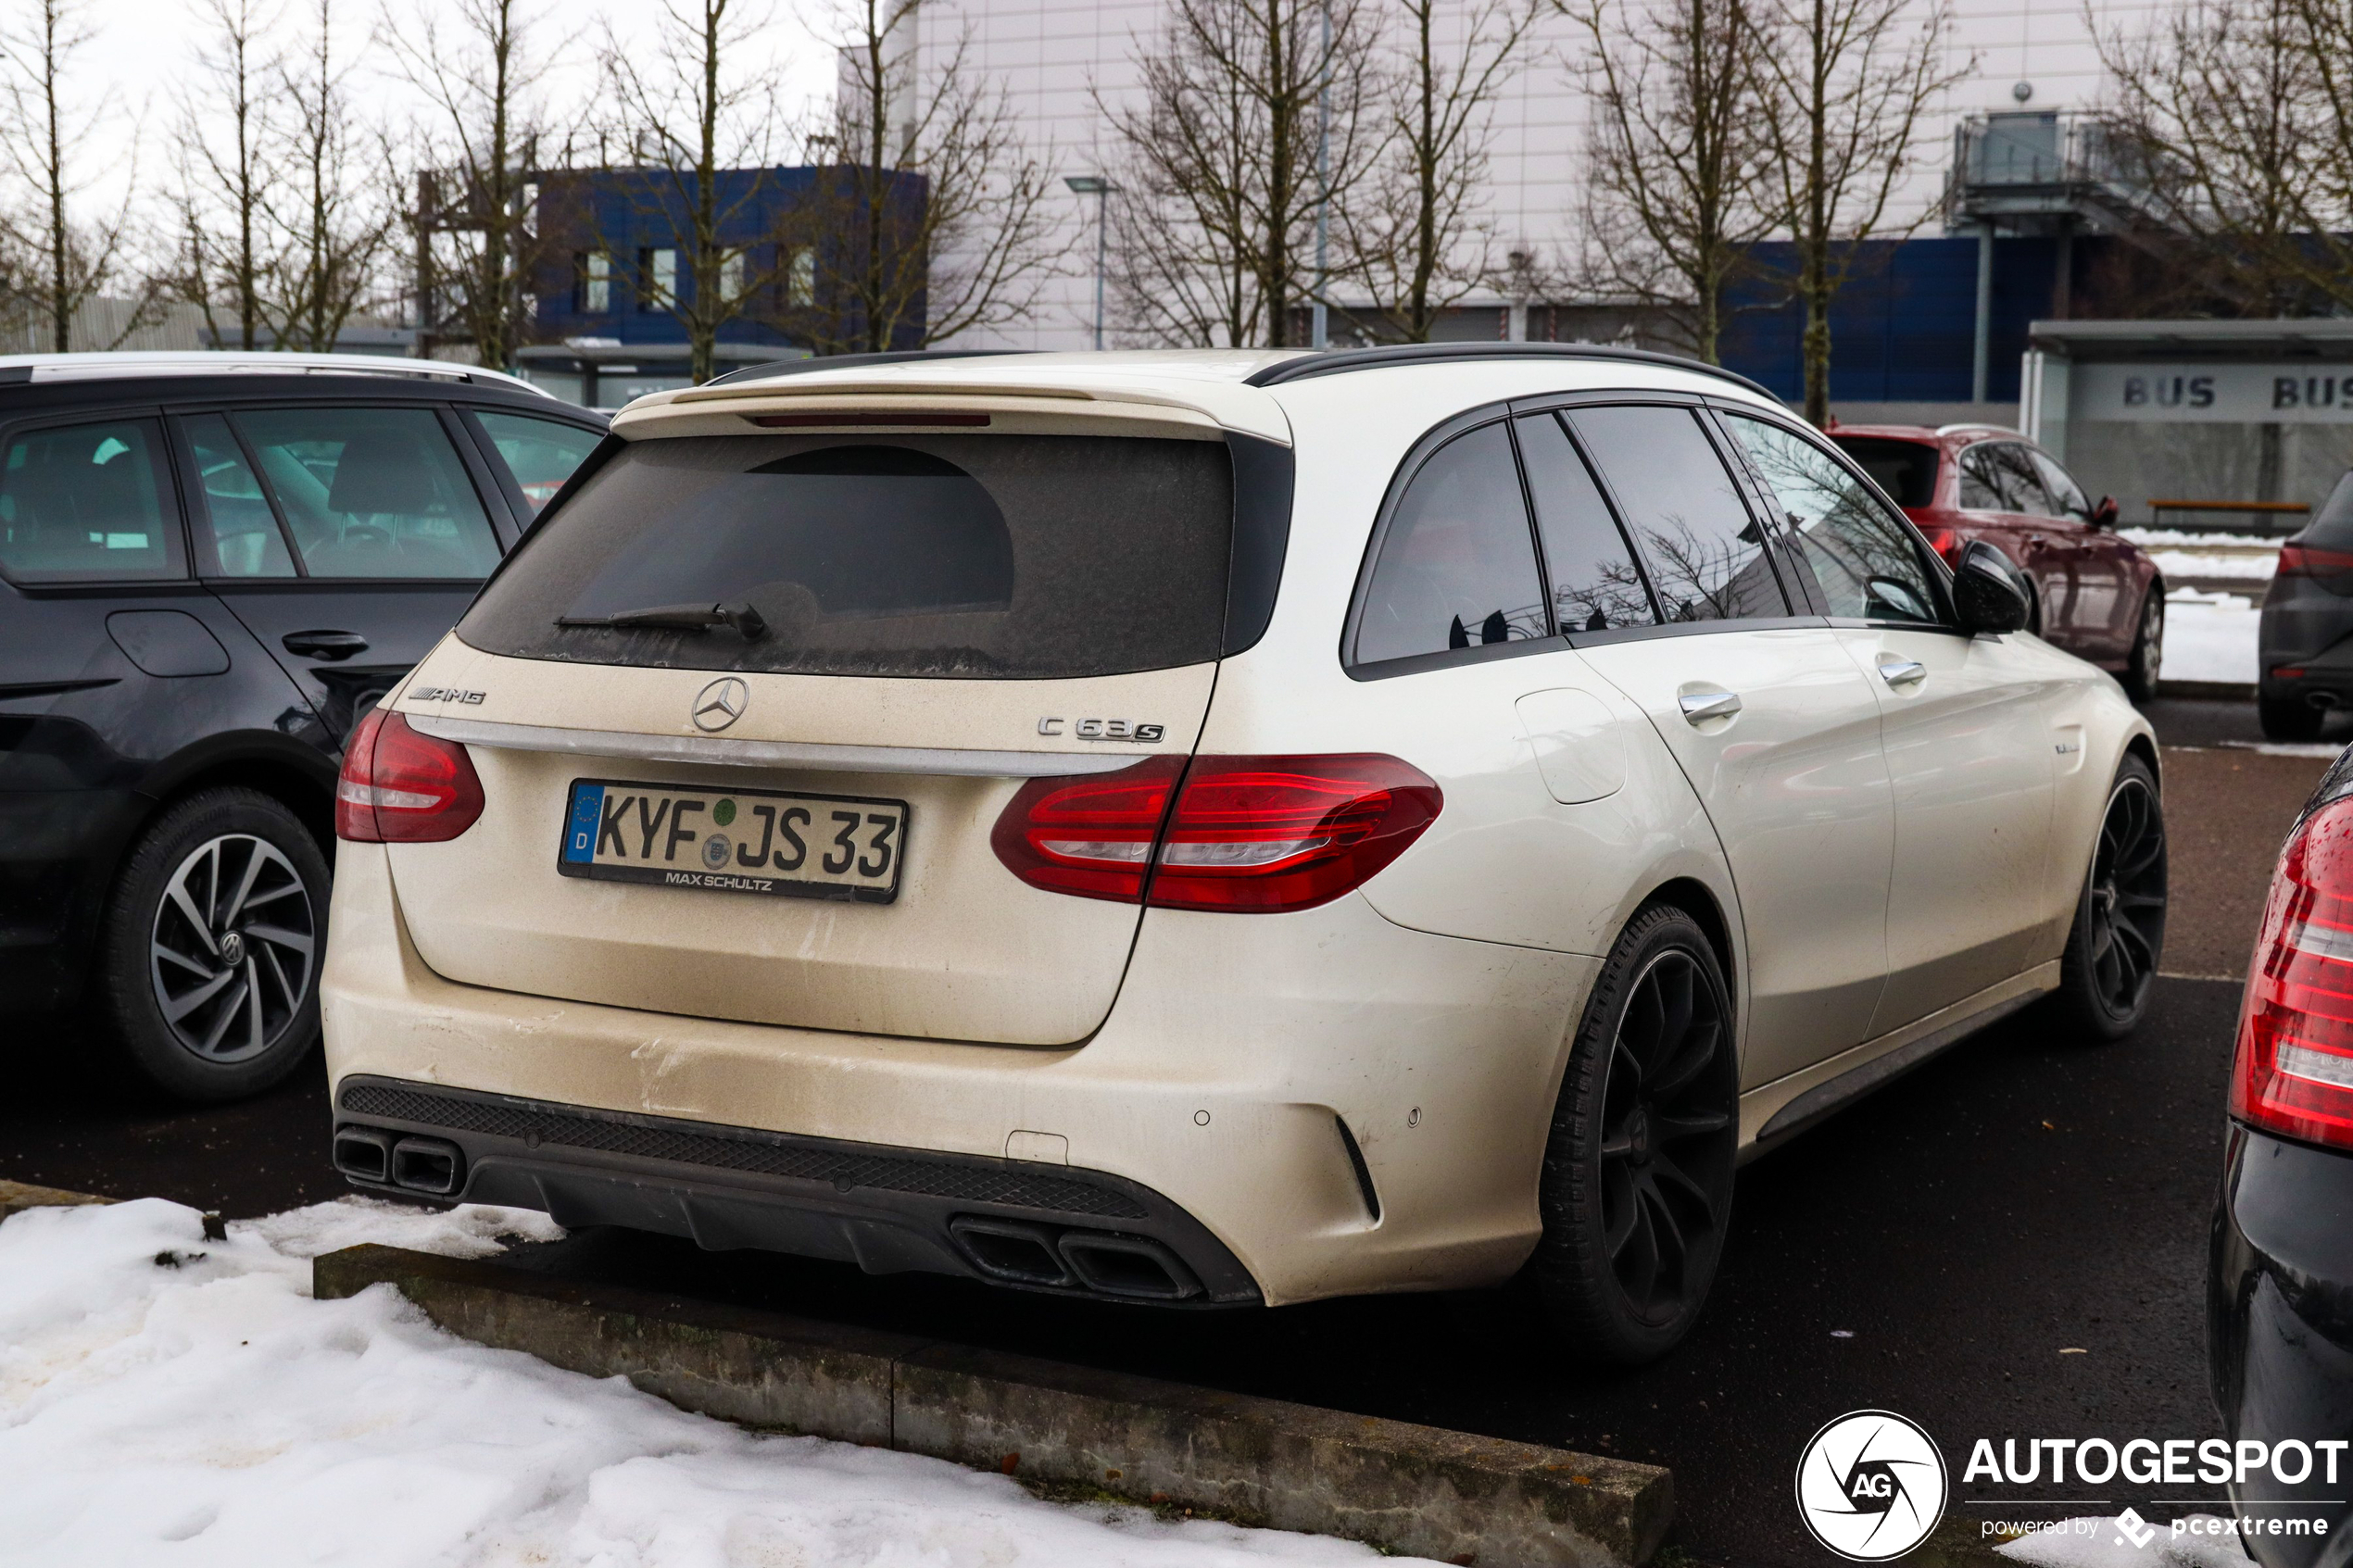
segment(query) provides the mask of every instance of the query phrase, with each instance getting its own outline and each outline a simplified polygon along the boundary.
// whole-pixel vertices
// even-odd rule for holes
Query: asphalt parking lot
[[[2033,1010],[1998,1026],[1743,1173],[1738,1213],[1718,1298],[1690,1344],[1641,1374],[1599,1378],[1578,1373],[1515,1291],[1329,1303],[1274,1312],[1181,1314],[1041,1300],[937,1279],[882,1278],[784,1259],[705,1254],[657,1238],[590,1234],[538,1251],[535,1262],[1335,1406],[1667,1463],[1677,1470],[1680,1548],[1709,1563],[1821,1562],[1787,1498],[1804,1440],[1827,1418],[1863,1406],[1894,1409],[1926,1424],[1956,1466],[1977,1436],[2208,1436],[2216,1429],[2205,1391],[2199,1290],[2236,993],[2275,847],[2323,759],[2253,749],[2252,712],[2235,704],[2159,703],[2175,894],[2165,971],[2150,1021],[2133,1039],[2097,1047],[2059,1035]],[[341,1185],[325,1164],[325,1088],[315,1065],[281,1091],[245,1106],[192,1112],[126,1098],[81,1064],[86,1043],[69,1024],[14,1025],[23,1090],[0,1106],[0,1177],[127,1196],[151,1192],[242,1215],[333,1197]],[[2154,1518],[2191,1510],[2111,1487],[2097,1512],[2133,1504]]]

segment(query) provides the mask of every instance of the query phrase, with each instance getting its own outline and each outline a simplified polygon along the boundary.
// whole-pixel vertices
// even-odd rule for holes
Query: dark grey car
[[[2330,709],[2353,707],[2353,470],[2338,481],[2309,524],[2282,546],[2278,566],[2260,609],[2258,702],[2263,732],[2272,740],[2310,740],[2318,736]]]

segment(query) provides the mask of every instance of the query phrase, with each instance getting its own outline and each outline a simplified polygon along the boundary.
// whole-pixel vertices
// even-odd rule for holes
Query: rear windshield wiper
[[[661,606],[590,617],[560,616],[554,624],[562,628],[588,627],[627,630],[647,629],[700,631],[721,626],[732,627],[746,642],[765,638],[769,628],[755,608],[749,601],[736,604]]]

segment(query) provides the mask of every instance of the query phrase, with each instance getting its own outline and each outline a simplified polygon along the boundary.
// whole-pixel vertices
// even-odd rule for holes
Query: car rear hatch
[[[448,979],[532,994],[726,1020],[963,1041],[1055,1047],[1083,1040],[1109,1012],[1135,935],[1140,904],[1045,891],[1015,879],[991,844],[1000,816],[1031,778],[1106,775],[1152,756],[1189,756],[1203,725],[1219,659],[1263,631],[1289,518],[1289,449],[1182,411],[1046,405],[1035,395],[818,398],[679,403],[616,426],[628,440],[556,507],[393,706],[421,733],[464,744],[481,782],[483,814],[459,838],[388,846],[397,896],[420,957]]]

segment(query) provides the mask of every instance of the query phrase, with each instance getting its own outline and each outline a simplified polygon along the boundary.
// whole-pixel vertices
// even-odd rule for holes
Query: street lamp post
[[[1101,175],[1073,175],[1065,178],[1065,186],[1076,194],[1094,194],[1098,201],[1098,240],[1096,264],[1093,333],[1093,348],[1099,352],[1104,348],[1104,310],[1108,194],[1116,187],[1109,178]]]

